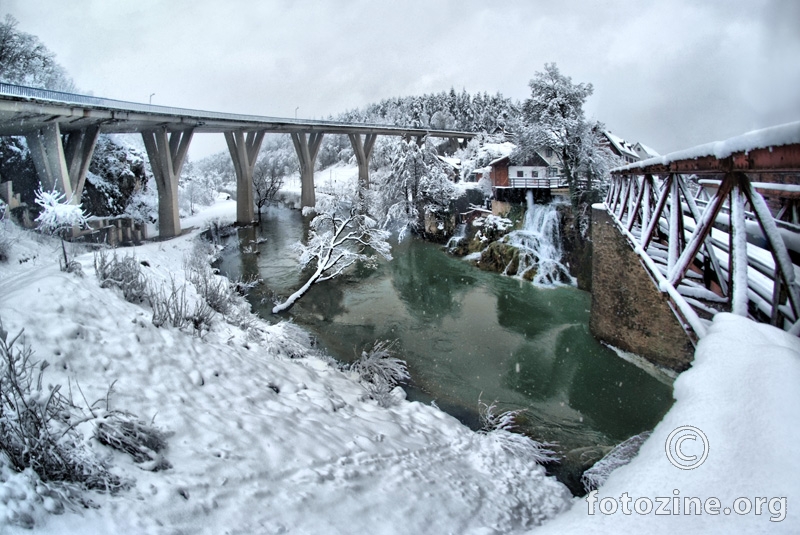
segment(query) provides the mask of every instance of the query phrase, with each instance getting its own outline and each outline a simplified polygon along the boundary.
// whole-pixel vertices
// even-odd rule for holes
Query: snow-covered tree
[[[17,30],[18,21],[12,15],[6,15],[4,19],[0,24],[0,82],[64,91],[75,91],[75,85],[62,66],[55,61],[55,56],[36,36]]]
[[[452,200],[456,195],[456,190],[449,177],[430,140],[426,138],[423,144],[419,145],[415,140],[401,141],[397,146],[392,165],[392,172],[383,178],[383,182],[377,190],[378,202],[377,210],[382,214],[385,228],[397,231],[401,240],[410,232],[419,229],[426,212],[440,214],[448,209]]]
[[[522,123],[519,127],[518,150],[514,156],[515,160],[525,160],[532,156],[534,151],[549,149],[556,155],[573,192],[581,189],[580,178],[584,178],[588,169],[584,161],[586,156],[599,150],[597,136],[593,135],[592,127],[585,118],[583,107],[586,100],[593,92],[592,84],[573,83],[570,77],[562,75],[555,63],[548,63],[543,72],[537,72],[529,84],[532,96],[524,102],[522,110]]]
[[[299,254],[300,268],[310,268],[314,270],[308,280],[295,292],[282,303],[276,305],[272,310],[274,314],[287,310],[295,304],[314,284],[335,278],[358,262],[368,267],[376,268],[378,256],[391,260],[391,246],[387,241],[390,233],[379,228],[377,222],[369,216],[361,213],[350,203],[333,196],[325,196],[318,201],[314,210],[319,214],[311,221],[307,243],[297,243],[294,248]]]
[[[187,162],[181,175],[179,186],[179,201],[181,210],[192,216],[195,212],[195,205],[208,206],[214,203],[219,191],[220,181],[218,176],[214,172],[208,173],[204,172],[197,165],[192,162]]]
[[[261,210],[264,206],[273,201],[277,193],[284,183],[284,178],[299,168],[298,160],[293,146],[287,136],[274,136],[265,142],[254,168],[253,180],[254,192],[254,198],[260,223],[261,219]]]
[[[73,271],[73,266],[68,259],[64,239],[66,232],[74,227],[85,227],[87,223],[87,216],[80,205],[72,204],[63,193],[56,191],[46,192],[40,189],[36,194],[36,203],[43,209],[36,220],[39,230],[48,234],[59,236],[61,240],[64,263],[61,270]]]

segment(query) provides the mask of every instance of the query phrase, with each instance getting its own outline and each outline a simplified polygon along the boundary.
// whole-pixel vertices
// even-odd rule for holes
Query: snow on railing
[[[5,96],[66,104],[80,105],[111,110],[186,117],[198,119],[282,124],[283,125],[373,128],[391,131],[430,133],[436,137],[440,135],[447,137],[472,137],[474,133],[392,125],[371,123],[351,123],[328,120],[312,120],[228,113],[146,104],[36,88],[0,83],[0,96]]]
[[[713,157],[720,160],[739,152],[746,152],[773,147],[778,147],[795,144],[800,144],[800,121],[749,132],[726,140],[709,143],[659,156],[633,163],[613,169],[611,173],[640,170],[649,167],[660,165],[665,166],[675,162],[706,157]]]

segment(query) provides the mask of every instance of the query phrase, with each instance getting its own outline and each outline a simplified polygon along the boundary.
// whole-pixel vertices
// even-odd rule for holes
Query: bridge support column
[[[368,189],[369,185],[369,163],[377,134],[366,134],[363,140],[360,134],[348,134],[351,144],[353,148],[358,166],[359,174],[359,184],[363,189]]]
[[[301,207],[314,207],[316,203],[314,184],[314,167],[316,159],[321,143],[323,137],[323,133],[310,133],[308,137],[303,133],[292,133],[291,135],[300,163],[301,185]]]
[[[59,123],[52,123],[26,135],[26,139],[42,188],[46,190],[57,190],[67,195],[71,203],[76,204],[80,203],[86,176],[99,133],[99,128],[95,126],[74,131],[65,135],[63,143]]]
[[[193,132],[193,128],[185,130],[168,133],[165,127],[154,130],[143,131],[142,135],[157,186],[159,202],[159,237],[166,238],[180,235],[181,231],[178,204],[178,185],[181,171],[184,164]]]
[[[678,371],[686,370],[693,359],[694,347],[682,324],[675,316],[667,299],[654,284],[640,260],[605,208],[596,205],[592,210],[592,298],[590,322],[590,330],[595,337],[616,347],[639,355],[656,364]]]
[[[252,132],[247,132],[246,136],[241,130],[234,132],[225,132],[225,138],[233,161],[237,179],[237,216],[236,223],[242,225],[251,225],[255,219],[254,212],[253,174],[254,168],[265,133],[264,131]]]

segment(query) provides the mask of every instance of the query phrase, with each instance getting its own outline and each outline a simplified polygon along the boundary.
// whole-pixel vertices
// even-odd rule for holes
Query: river
[[[289,247],[301,238],[304,228],[302,217],[294,210],[272,207],[264,215],[258,247],[227,247],[217,266],[229,276],[258,274],[265,282],[250,295],[257,313],[272,321],[289,318],[310,331],[329,354],[349,363],[377,340],[397,340],[397,356],[407,361],[413,382],[406,388],[409,399],[436,404],[473,428],[480,428],[477,410],[479,398],[488,404],[496,400],[501,409],[526,409],[520,423],[522,431],[540,441],[552,443],[560,454],[616,444],[655,426],[672,404],[672,387],[669,379],[635,366],[595,340],[588,330],[591,294],[572,287],[543,288],[521,280],[481,270],[444,252],[441,246],[411,238],[393,246],[393,261],[381,263],[377,270],[364,270],[316,285],[287,313],[275,318],[270,312],[275,294],[285,297],[304,281]],[[576,469],[565,465],[553,471]]]

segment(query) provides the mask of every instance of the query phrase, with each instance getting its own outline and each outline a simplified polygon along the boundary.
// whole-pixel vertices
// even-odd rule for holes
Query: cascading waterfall
[[[446,249],[451,250],[459,245],[466,237],[466,233],[467,225],[464,223],[460,223],[456,228],[454,235],[450,238],[446,244]]]
[[[562,251],[559,227],[558,212],[553,204],[535,204],[532,191],[528,190],[526,198],[527,206],[523,229],[509,233],[506,238],[508,244],[518,249],[519,253],[519,263],[517,271],[517,276],[521,277],[531,270],[536,270],[533,279],[534,284],[551,285],[562,283],[576,284],[568,270],[560,261],[562,257]]]

